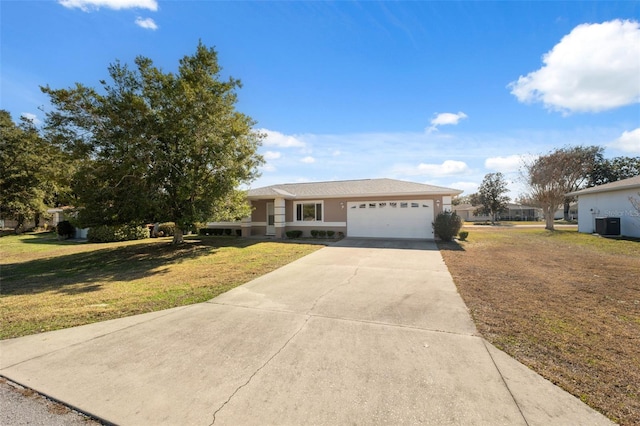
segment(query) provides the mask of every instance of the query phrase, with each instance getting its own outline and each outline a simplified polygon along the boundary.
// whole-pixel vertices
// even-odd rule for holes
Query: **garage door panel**
[[[433,238],[433,233],[431,225],[433,218],[433,201],[427,200],[408,200],[387,202],[378,201],[362,202],[348,202],[347,227],[347,235],[353,237],[412,238]]]

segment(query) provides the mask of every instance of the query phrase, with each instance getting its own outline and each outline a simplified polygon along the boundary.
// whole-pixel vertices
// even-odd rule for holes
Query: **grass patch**
[[[320,245],[272,242],[224,237],[187,237],[185,244],[175,247],[170,244],[171,238],[99,244],[59,241],[53,234],[29,234],[4,237],[0,240],[2,274],[0,284],[0,339],[10,338],[206,301],[222,293],[319,249]]]
[[[471,312],[478,329],[487,340],[612,419],[624,425],[638,424],[640,415],[640,242],[611,239],[579,233],[574,230],[560,230],[552,232],[535,228],[475,228],[471,229],[467,242],[459,242],[460,250],[445,249],[441,251],[460,293]]]

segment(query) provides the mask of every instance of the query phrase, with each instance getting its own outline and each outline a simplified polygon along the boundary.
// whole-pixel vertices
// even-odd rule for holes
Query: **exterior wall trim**
[[[343,227],[347,225],[346,222],[332,222],[310,221],[301,221],[299,222],[286,222],[286,227],[305,227],[309,228],[318,227]]]

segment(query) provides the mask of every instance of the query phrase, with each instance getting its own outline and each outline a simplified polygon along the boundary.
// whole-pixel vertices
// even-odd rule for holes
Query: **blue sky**
[[[254,187],[278,183],[388,177],[451,187],[473,192],[486,173],[501,171],[508,178],[513,198],[523,190],[516,171],[523,160],[570,144],[605,146],[605,157],[640,156],[640,1],[538,2],[307,2],[106,0],[4,1],[0,3],[1,60],[0,108],[9,110],[15,119],[24,114],[39,122],[50,105],[38,89],[42,84],[61,89],[79,82],[96,87],[107,75],[107,66],[117,59],[130,64],[138,54],[149,57],[166,71],[175,71],[180,57],[194,53],[198,40],[217,49],[224,74],[242,79],[237,108],[255,119],[268,136],[260,150],[267,161]]]

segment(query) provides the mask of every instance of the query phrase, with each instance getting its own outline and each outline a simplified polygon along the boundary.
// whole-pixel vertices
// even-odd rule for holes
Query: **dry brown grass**
[[[536,229],[503,229],[471,227],[468,242],[440,244],[441,252],[461,294],[470,310],[480,332],[489,341],[523,363],[622,425],[640,425],[640,242],[611,240],[570,231],[549,232]]]

